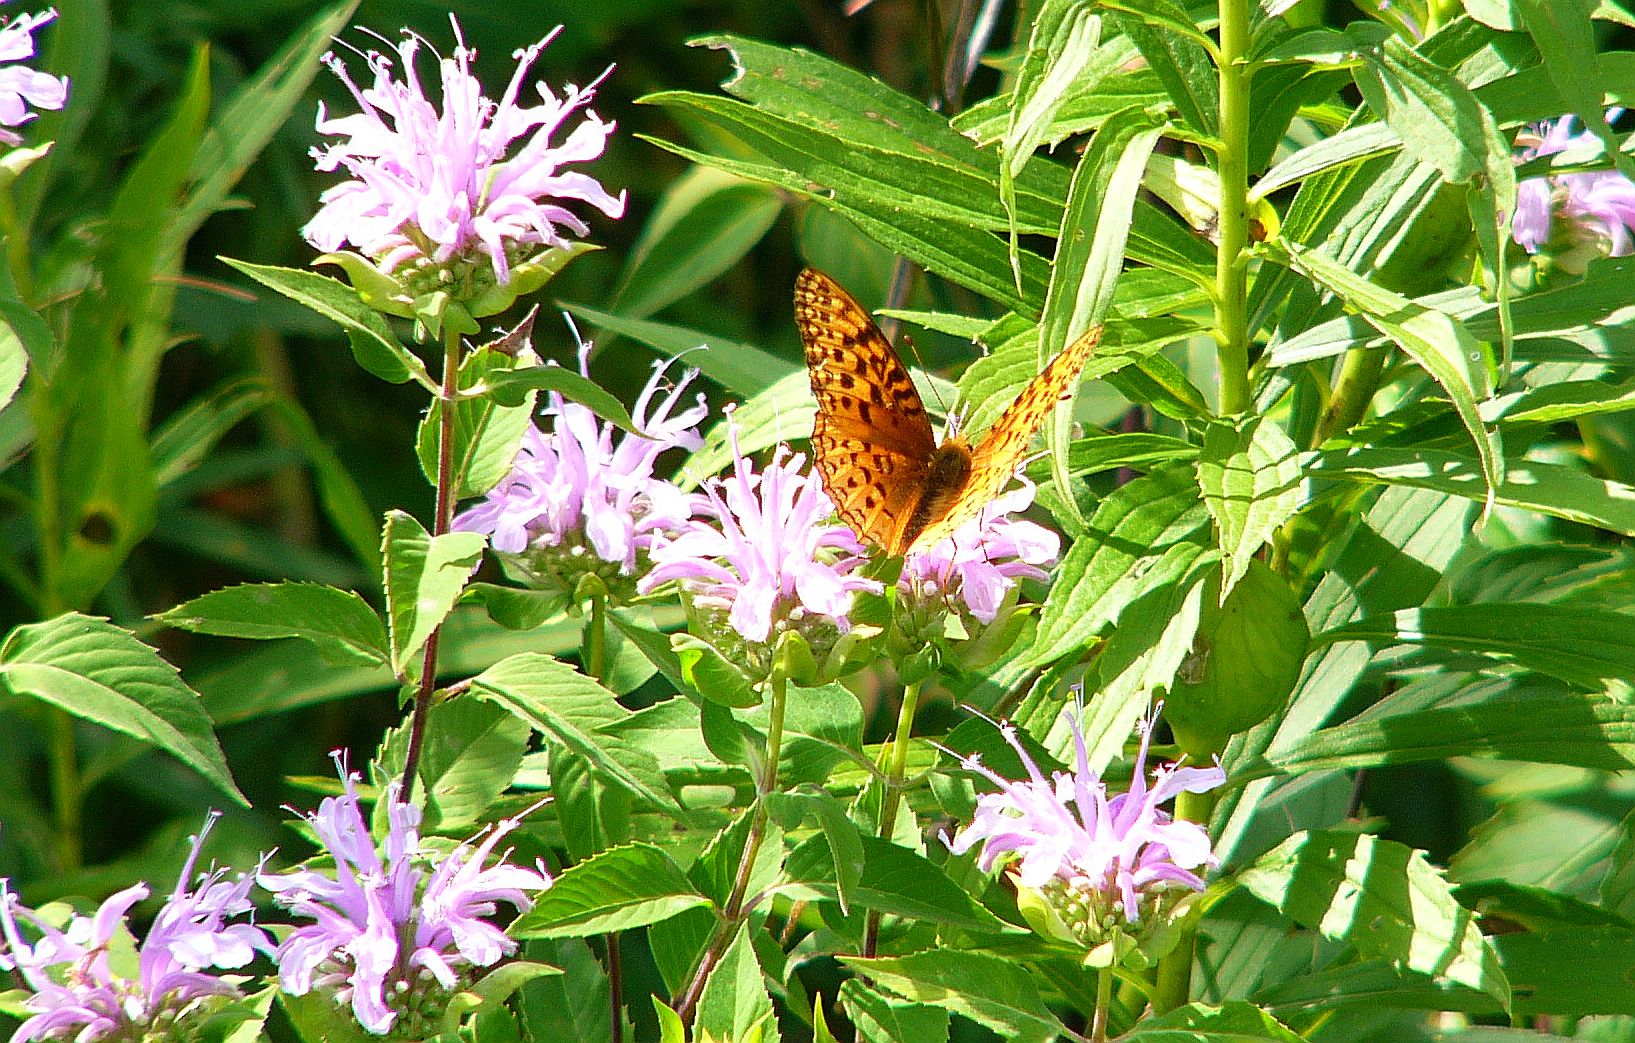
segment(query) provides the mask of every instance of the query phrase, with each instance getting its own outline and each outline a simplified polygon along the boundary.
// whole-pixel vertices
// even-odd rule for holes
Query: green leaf
[[[691,908],[710,905],[710,900],[693,887],[677,864],[659,848],[641,842],[605,851],[562,872],[529,912],[522,914],[512,927],[517,937],[582,937],[655,924]]]
[[[316,481],[320,501],[327,516],[358,561],[372,574],[379,574],[381,567],[379,526],[372,508],[367,504],[356,481],[338,455],[319,434],[305,410],[292,400],[279,396],[269,403],[270,410],[289,430],[292,439],[307,458]]]
[[[0,410],[10,403],[21,386],[28,367],[28,356],[22,337],[6,316],[0,312]]]
[[[1474,915],[1455,901],[1443,876],[1412,848],[1371,836],[1339,832],[1297,833],[1240,874],[1236,883],[1301,925],[1356,949],[1362,956],[1396,961],[1412,970],[1445,978],[1491,995],[1508,1007],[1511,990],[1494,950],[1481,932]]]
[[[789,373],[734,410],[731,416],[723,418],[705,433],[702,446],[691,454],[680,467],[677,481],[683,488],[690,489],[709,476],[719,473],[733,461],[733,440],[745,456],[784,441],[807,438],[812,430],[816,407],[805,368]]]
[[[1598,138],[1616,168],[1627,178],[1635,177],[1635,165],[1623,151],[1617,136],[1607,122],[1603,109],[1603,78],[1585,72],[1597,68],[1599,49],[1591,17],[1597,6],[1595,0],[1511,0],[1514,12],[1537,47],[1550,81],[1567,107],[1591,134]]]
[[[1446,392],[1476,446],[1488,490],[1496,490],[1504,481],[1504,459],[1496,434],[1486,428],[1477,410],[1476,400],[1492,396],[1485,349],[1456,317],[1381,288],[1319,253],[1287,244],[1294,264],[1324,287],[1335,293],[1413,358]]]
[[[1606,877],[1601,881],[1597,896],[1601,907],[1627,919],[1635,919],[1635,812],[1631,812],[1620,822],[1618,841],[1611,859],[1611,867]]]
[[[162,487],[192,471],[208,456],[222,437],[241,420],[268,403],[273,393],[267,383],[258,377],[231,381],[196,399],[168,418],[153,432],[151,449],[156,482]]]
[[[1514,685],[1506,679],[1469,684],[1469,695],[1455,705],[1429,707],[1410,702],[1399,708],[1389,699],[1363,718],[1312,731],[1281,743],[1265,756],[1269,766],[1293,774],[1327,770],[1341,770],[1477,756],[1529,762],[1569,764],[1610,771],[1626,770],[1635,764],[1635,709],[1601,695]]]
[[[1191,543],[1207,521],[1190,468],[1174,467],[1156,471],[1118,488],[1101,503],[1088,522],[1086,538],[1076,540],[1058,564],[1055,579],[1040,616],[1037,634],[1028,662],[1039,666],[1081,650],[1118,618],[1133,598],[1150,585],[1152,568],[1168,557],[1172,548]],[[1202,549],[1194,545],[1186,552],[1193,557]],[[1189,562],[1174,561],[1175,569],[1183,569]]]
[[[496,485],[509,471],[525,431],[532,423],[535,394],[530,391],[516,405],[503,405],[493,396],[479,395],[456,400],[453,416],[450,469],[456,500],[481,495]],[[514,370],[521,363],[517,356],[482,347],[467,354],[459,369],[459,386],[464,391]],[[416,448],[423,472],[435,486],[439,467],[439,447],[443,401],[435,399],[420,424]]]
[[[1507,463],[1505,480],[1492,494],[1496,503],[1559,517],[1628,535],[1635,535],[1635,487],[1591,475],[1579,467],[1527,460]],[[1433,449],[1400,449],[1391,447],[1322,452],[1310,458],[1306,469],[1310,477],[1342,477],[1353,480],[1427,489],[1483,502],[1487,492],[1478,462],[1466,454]]]
[[[606,782],[587,760],[563,746],[553,746],[546,752],[553,803],[569,859],[580,863],[600,852],[631,842],[631,796],[624,788]]]
[[[1300,1043],[1302,1037],[1253,1004],[1241,1001],[1230,1001],[1219,1006],[1191,1003],[1167,1012],[1142,1019],[1135,1030],[1119,1038],[1130,1042],[1145,1040],[1166,1043],[1196,1040],[1200,1043],[1246,1043],[1251,1040],[1278,1043]]]
[[[816,819],[828,844],[834,870],[836,896],[842,915],[849,915],[851,898],[860,882],[865,865],[865,854],[859,828],[849,818],[844,804],[830,793],[820,790],[812,792],[782,792],[767,794],[767,807],[786,833],[796,828],[809,816]]]
[[[408,676],[410,662],[457,602],[487,542],[481,533],[453,532],[431,537],[415,518],[399,510],[388,511],[382,541],[386,586],[387,620],[393,670],[400,676]]]
[[[755,927],[747,922],[740,926],[732,941],[707,979],[698,1002],[695,1028],[696,1038],[728,1041],[775,1040],[779,1038],[774,1011],[750,937]]]
[[[611,991],[607,974],[586,942],[575,938],[553,940],[535,938],[525,944],[522,955],[525,960],[543,962],[561,968],[563,973],[530,982],[518,994],[517,1007],[525,1040],[572,1040],[576,1043],[611,1043],[610,1005]]]
[[[1500,934],[1492,939],[1516,992],[1512,1012],[1519,1017],[1561,1015],[1577,1018],[1598,1014],[1635,1015],[1635,992],[1628,985],[1635,972],[1635,929],[1611,926],[1567,927],[1540,933]]]
[[[1301,497],[1301,470],[1296,445],[1276,422],[1256,415],[1247,419],[1214,421],[1206,428],[1196,470],[1205,505],[1216,523],[1222,557],[1228,564],[1219,595],[1222,605],[1256,553],[1299,508]]]
[[[943,948],[896,957],[871,959],[842,955],[838,959],[870,980],[910,1000],[938,1006],[976,1021],[1014,1043],[1048,1043],[1067,1031],[1045,1005],[1022,964],[988,953]]]
[[[362,368],[388,383],[403,383],[412,379],[429,388],[437,387],[420,359],[397,339],[384,317],[364,303],[355,290],[344,282],[308,271],[259,265],[224,257],[223,261],[259,282],[339,324],[347,334],[354,357]]]
[[[1314,643],[1357,640],[1416,645],[1457,653],[1473,653],[1592,688],[1610,679],[1635,680],[1635,668],[1627,652],[1635,643],[1635,617],[1625,613],[1569,606],[1518,602],[1398,610],[1390,615],[1365,618],[1315,635]]]
[[[947,1043],[949,1036],[949,1012],[942,1007],[930,1004],[907,1002],[887,995],[871,987],[860,978],[849,978],[840,984],[839,1001],[856,1028],[862,1043]]]
[[[879,912],[976,931],[993,932],[1008,930],[1009,926],[976,902],[948,877],[942,869],[919,854],[889,841],[859,833],[864,859],[863,870],[852,891],[855,904]],[[784,868],[789,882],[778,889],[838,902],[834,857],[826,836],[815,836],[798,845],[789,855]]]
[[[564,303],[563,308],[601,328],[635,340],[664,355],[676,358],[685,356],[686,365],[694,367],[728,391],[743,396],[757,395],[782,378],[798,373],[804,378],[804,366],[794,360],[782,358],[750,343],[732,340],[696,329],[631,318],[572,303]]]
[[[234,783],[198,695],[183,682],[175,669],[150,647],[104,619],[69,613],[45,622],[16,627],[0,646],[0,683],[16,697],[37,699],[91,722],[136,739],[178,758],[242,807],[250,806]]]
[[[523,653],[503,659],[471,680],[473,694],[495,701],[547,736],[585,758],[598,772],[649,803],[674,814],[681,811],[666,786],[654,755],[629,739],[600,730],[630,716],[606,688],[550,656],[534,653]]]
[[[379,665],[390,662],[385,630],[377,613],[356,593],[312,583],[244,584],[211,592],[192,599],[155,617],[171,626],[194,632],[226,637],[257,639],[299,638],[311,642],[327,661],[337,665],[352,663]]]
[[[416,791],[425,813],[424,830],[446,833],[474,828],[496,803],[514,779],[527,748],[530,732],[523,722],[493,704],[477,700],[454,699],[430,707],[417,774],[423,788]],[[380,769],[400,778],[406,761],[408,725],[391,732],[386,749],[376,760]]]
[[[613,304],[614,310],[627,319],[640,320],[709,285],[739,262],[772,227],[783,208],[783,198],[766,186],[749,182],[702,167],[694,167],[668,183],[633,248]]]
[[[671,646],[676,655],[684,687],[702,697],[726,707],[743,708],[759,705],[761,697],[740,668],[707,642],[689,633],[681,632],[670,636]]]
[[[542,390],[559,393],[565,398],[585,406],[598,416],[626,432],[635,432],[634,422],[621,402],[590,379],[574,371],[558,365],[549,363],[491,373],[487,385],[495,399],[503,404],[512,405],[525,401],[530,392]]]

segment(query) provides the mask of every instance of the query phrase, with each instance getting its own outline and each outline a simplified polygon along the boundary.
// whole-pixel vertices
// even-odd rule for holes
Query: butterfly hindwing
[[[866,312],[845,290],[823,273],[808,269],[796,280],[794,313],[804,342],[812,389],[818,405],[812,440],[815,463],[840,516],[863,539],[891,547],[923,497],[928,464],[937,445],[919,394],[895,351]]]

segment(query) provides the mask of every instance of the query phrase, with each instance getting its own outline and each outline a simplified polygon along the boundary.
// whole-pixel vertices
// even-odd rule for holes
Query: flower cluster
[[[1635,184],[1616,170],[1561,174],[1527,179],[1518,186],[1516,211],[1512,229],[1513,239],[1531,254],[1548,250],[1567,271],[1579,271],[1594,256],[1625,256],[1635,251]],[[1516,157],[1519,162],[1572,151],[1589,160],[1603,153],[1601,140],[1587,130],[1574,134],[1572,116],[1565,116],[1551,123],[1535,125],[1517,140],[1523,147]],[[1609,120],[1616,118],[1620,109],[1608,111]]]
[[[614,127],[587,110],[583,121],[558,143],[551,139],[571,114],[591,101],[595,87],[568,86],[560,99],[542,82],[534,84],[542,103],[528,107],[519,100],[527,71],[556,33],[517,53],[517,69],[499,102],[488,99],[469,69],[475,53],[465,46],[456,21],[454,55],[440,60],[442,111],[426,96],[414,67],[423,39],[407,30],[396,48],[402,81],[390,56],[372,50],[365,57],[375,79],[372,88],[358,88],[340,58],[328,54],[324,61],[346,85],[362,111],[332,119],[320,105],[316,130],[344,139],[313,152],[319,171],[346,170],[353,178],[324,192],[321,208],[303,231],[315,247],[330,253],[350,244],[390,274],[409,262],[438,268],[486,266],[501,287],[511,281],[513,267],[536,249],[569,246],[563,230],[583,236],[589,229],[562,201],[584,202],[610,217],[622,216],[625,196],[613,197],[590,175],[559,168],[599,157]],[[508,159],[514,141],[527,138]]]
[[[19,64],[0,65],[0,128],[16,127],[36,117],[28,108],[60,110],[66,103],[69,82],[66,77],[55,77]],[[32,32],[58,17],[54,8],[41,13],[19,15],[0,25],[0,63],[19,63],[34,57],[36,52]],[[0,129],[0,142],[15,146],[23,140],[16,131]]]
[[[1221,768],[1159,768],[1150,789],[1145,776],[1153,720],[1144,721],[1129,791],[1109,799],[1104,781],[1090,768],[1079,721],[1073,720],[1076,769],[1045,778],[1008,723],[1001,726],[1003,736],[1021,758],[1029,779],[1010,781],[981,764],[976,755],[962,759],[963,766],[991,781],[999,790],[979,796],[974,819],[947,844],[956,855],[982,844],[979,865],[986,871],[1002,860],[1013,863],[1018,887],[1037,892],[1057,922],[1077,941],[1094,948],[1120,931],[1129,934],[1145,922],[1161,921],[1177,897],[1205,886],[1195,870],[1216,865],[1208,833],[1197,823],[1173,819],[1157,806],[1184,791],[1203,792],[1225,781]]]
[[[695,428],[708,411],[702,394],[691,406],[677,410],[698,371],[688,369],[674,385],[666,382],[667,363],[658,362],[631,415],[640,434],[616,435],[613,424],[601,422],[590,409],[553,393],[544,414],[546,428],[529,427],[510,473],[481,501],[454,518],[453,529],[489,534],[493,545],[532,582],[572,595],[582,574],[597,573],[610,585],[637,575],[640,560],[671,532],[684,527],[691,513],[690,499],[672,484],[653,477],[657,457],[670,448],[696,449],[703,443]],[[582,373],[588,365],[587,344],[579,357]]]
[[[261,885],[274,893],[276,903],[315,922],[291,933],[276,950],[281,988],[297,997],[319,988],[350,1004],[359,1024],[372,1033],[385,1034],[403,1014],[412,1015],[416,1028],[441,1016],[437,1006],[478,968],[487,968],[514,951],[517,944],[487,919],[502,901],[521,911],[532,907],[529,894],[549,887],[546,872],[499,863],[485,869],[484,863],[500,840],[520,824],[518,819],[501,820],[473,849],[464,844],[425,870],[419,844],[420,807],[397,801],[395,784],[387,789],[389,831],[381,858],[362,813],[355,774],[347,771],[343,757],[336,755],[345,793],[324,800],[308,820],[335,863],[335,878],[312,869],[258,876]]]
[[[1040,567],[1054,562],[1060,550],[1060,535],[1035,523],[1009,516],[1030,507],[1037,487],[1024,479],[1021,485],[986,504],[979,515],[941,543],[906,555],[900,584],[906,597],[928,599],[959,599],[974,619],[985,625],[995,622],[1008,596],[1021,578],[1047,579],[1049,574]]]
[[[272,942],[261,929],[247,923],[225,923],[252,910],[248,895],[254,881],[247,875],[230,882],[224,869],[203,874],[194,888],[187,887],[212,821],[191,840],[191,850],[174,889],[165,901],[133,961],[127,957],[125,919],[131,908],[151,893],[143,882],[106,898],[94,916],[74,915],[63,930],[22,904],[0,879],[0,969],[12,972],[30,992],[23,1008],[33,1013],[12,1038],[16,1043],[39,1039],[72,1038],[81,1041],[144,1037],[144,1030],[168,1023],[185,1028],[196,1024],[212,1010],[240,997],[237,988],[207,970],[245,967],[258,952],[273,952]]]
[[[880,583],[857,573],[864,551],[849,528],[827,522],[834,510],[817,477],[804,468],[804,458],[781,447],[760,474],[738,451],[734,435],[734,471],[729,478],[711,480],[693,502],[694,518],[669,542],[653,551],[654,568],[639,584],[645,592],[671,580],[679,580],[697,610],[724,616],[727,626],[745,642],[767,646],[779,631],[794,628],[810,633],[814,626],[845,634],[850,628],[849,612],[855,592],[880,592]]]

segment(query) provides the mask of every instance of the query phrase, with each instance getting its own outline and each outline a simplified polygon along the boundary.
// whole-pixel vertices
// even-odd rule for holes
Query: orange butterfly
[[[1099,341],[1101,329],[1096,326],[1077,339],[1032,380],[974,448],[966,437],[954,434],[938,445],[918,392],[894,348],[855,299],[826,274],[807,268],[797,278],[794,294],[795,317],[803,340],[812,388],[818,407],[812,438],[815,464],[842,520],[864,541],[880,544],[892,556],[934,545],[977,516],[1010,482],[1036,429],[1076,380]]]

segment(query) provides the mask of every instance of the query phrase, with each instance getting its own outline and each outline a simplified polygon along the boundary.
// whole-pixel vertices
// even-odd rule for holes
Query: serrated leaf
[[[407,676],[409,664],[457,602],[487,543],[481,533],[453,532],[431,537],[415,518],[395,509],[387,513],[382,546],[385,573],[388,632],[393,670],[400,676]]]
[[[853,892],[855,903],[870,910],[977,931],[996,932],[1009,929],[1007,925],[974,900],[929,859],[889,841],[859,833],[864,859],[863,870]],[[784,872],[791,883],[779,889],[838,901],[835,879],[835,865],[826,837],[816,836],[797,846],[788,856]]]
[[[44,622],[16,627],[0,646],[0,683],[15,696],[39,700],[91,722],[129,736],[178,758],[242,807],[250,806],[235,784],[198,695],[182,681],[175,668],[135,636],[101,618],[69,613]]]
[[[852,1021],[863,1043],[947,1043],[949,1036],[949,1012],[939,1006],[904,1001],[887,995],[869,986],[861,979],[852,978],[842,982],[839,992],[840,1003]]]
[[[1635,765],[1635,708],[1610,700],[1605,695],[1532,689],[1472,699],[1463,705],[1410,707],[1394,712],[1387,706],[1360,719],[1301,734],[1267,752],[1267,762],[1281,771],[1294,774],[1480,756],[1527,762],[1568,764],[1609,771],[1626,770]]]
[[[308,271],[251,264],[230,258],[221,258],[228,264],[261,283],[339,324],[347,334],[356,360],[366,371],[390,383],[405,383],[413,378],[429,388],[436,386],[419,358],[398,340],[383,317],[363,302],[356,290],[341,281]]]
[[[757,929],[748,922],[739,927],[732,941],[709,976],[699,997],[695,1029],[698,1040],[712,1039],[725,1041],[780,1040],[774,1011],[750,937],[750,931]]]
[[[527,748],[530,732],[526,724],[493,704],[477,700],[464,699],[443,701],[430,709],[417,774],[424,788],[417,791],[425,814],[424,829],[445,834],[473,828],[503,794],[516,774]],[[396,728],[389,736],[386,749],[377,759],[377,765],[391,775],[402,775],[407,747],[408,727]]]
[[[630,715],[605,687],[552,657],[536,653],[523,653],[503,659],[471,680],[472,693],[482,698],[491,699],[546,735],[584,757],[599,773],[657,807],[676,814],[680,811],[652,754],[628,738],[598,730],[626,719]]]
[[[1492,495],[1495,503],[1580,522],[1627,535],[1635,535],[1635,487],[1588,473],[1580,467],[1527,460],[1507,464],[1505,480]],[[1405,449],[1387,447],[1321,452],[1310,458],[1306,469],[1312,477],[1329,476],[1431,490],[1483,502],[1487,491],[1479,463],[1468,454],[1432,449]]]
[[[641,842],[604,851],[562,872],[529,912],[522,914],[512,926],[517,937],[565,938],[587,936],[654,924],[692,908],[711,905],[710,900],[695,889],[675,862],[659,848]]]
[[[1442,977],[1489,994],[1508,1007],[1511,989],[1496,955],[1470,912],[1455,901],[1443,876],[1417,850],[1365,834],[1314,832],[1296,834],[1240,874],[1236,883],[1303,926],[1357,949],[1362,955],[1396,961],[1413,970]]]
[[[1205,504],[1215,521],[1221,552],[1228,566],[1219,591],[1221,604],[1248,568],[1250,560],[1299,507],[1301,471],[1297,447],[1278,423],[1258,415],[1241,420],[1216,420],[1205,430],[1202,450],[1196,466],[1199,485]]]
[[[939,1006],[969,1018],[1016,1043],[1049,1043],[1067,1030],[1047,1008],[1023,965],[985,952],[938,949],[896,957],[872,959],[842,955],[837,959],[876,983],[913,1001]]]
[[[1283,1025],[1274,1017],[1253,1004],[1241,1001],[1231,1001],[1217,1006],[1200,1003],[1188,1004],[1170,1011],[1142,1019],[1134,1030],[1119,1038],[1132,1042],[1145,1040],[1154,1043],[1178,1043],[1182,1040],[1196,1040],[1200,1043],[1245,1043],[1249,1041],[1268,1041],[1272,1043],[1300,1043],[1303,1037]]]
[[[155,617],[168,625],[200,634],[260,640],[298,638],[312,643],[328,662],[338,665],[349,663],[380,665],[390,662],[386,633],[377,613],[357,593],[313,583],[244,584],[214,591],[190,600]]]

